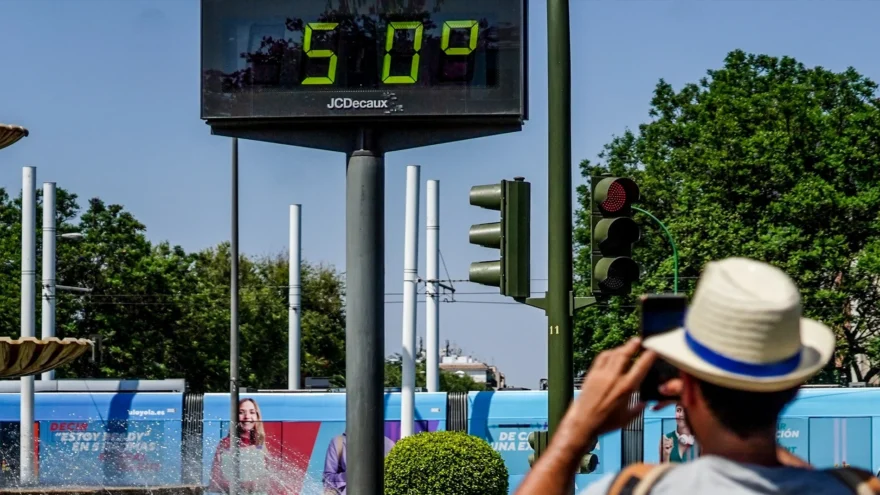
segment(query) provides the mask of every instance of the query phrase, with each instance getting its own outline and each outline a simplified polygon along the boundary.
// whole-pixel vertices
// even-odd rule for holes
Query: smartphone
[[[674,330],[683,326],[687,305],[686,297],[678,294],[651,294],[641,296],[639,300],[640,318],[640,329],[643,340],[651,336]],[[666,361],[658,358],[654,363],[642,383],[640,389],[640,401],[652,401],[669,400],[674,398],[661,395],[658,389],[660,385],[678,376],[678,370]]]

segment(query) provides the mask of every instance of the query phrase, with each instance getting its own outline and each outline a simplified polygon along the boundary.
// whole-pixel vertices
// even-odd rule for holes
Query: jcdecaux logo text
[[[388,108],[389,100],[356,100],[349,98],[332,98],[327,106],[328,109],[375,109]]]

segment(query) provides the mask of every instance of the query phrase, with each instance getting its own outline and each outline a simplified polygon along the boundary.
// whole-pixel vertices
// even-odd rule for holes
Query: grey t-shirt
[[[717,456],[705,456],[693,461],[682,464],[666,472],[650,491],[651,495],[693,495],[697,494],[728,495],[843,495],[852,493],[844,484],[832,475],[822,471],[783,467],[775,468],[736,463]],[[613,473],[600,479],[583,490],[579,495],[605,495],[617,473]]]

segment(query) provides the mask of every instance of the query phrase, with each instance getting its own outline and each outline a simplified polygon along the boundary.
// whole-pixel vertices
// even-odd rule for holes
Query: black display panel
[[[525,113],[525,23],[523,0],[202,0],[202,119],[216,119],[384,119],[466,117],[523,118]]]

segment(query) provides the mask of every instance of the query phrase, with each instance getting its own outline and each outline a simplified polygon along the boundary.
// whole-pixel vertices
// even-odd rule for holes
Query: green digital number
[[[419,74],[419,64],[420,56],[419,52],[421,48],[424,28],[422,22],[393,22],[388,24],[386,39],[386,53],[384,58],[382,78],[383,83],[388,84],[412,84],[417,81]],[[409,75],[400,75],[392,76],[390,73],[392,56],[390,52],[393,48],[395,33],[398,30],[415,30],[413,44],[413,48],[415,52],[412,57],[411,67]]]
[[[460,20],[458,21],[447,21],[443,23],[441,38],[441,48],[445,54],[455,56],[468,55],[476,49],[479,34],[478,30],[479,28],[477,20]],[[449,47],[451,31],[454,29],[470,29],[469,43],[467,47]]]
[[[326,77],[315,76],[307,77],[303,80],[301,84],[306,85],[317,85],[332,84],[335,82],[337,67],[337,56],[333,50],[326,49],[322,50],[311,50],[313,31],[333,31],[338,25],[338,23],[308,23],[305,29],[303,49],[308,58],[329,58],[329,67]]]

